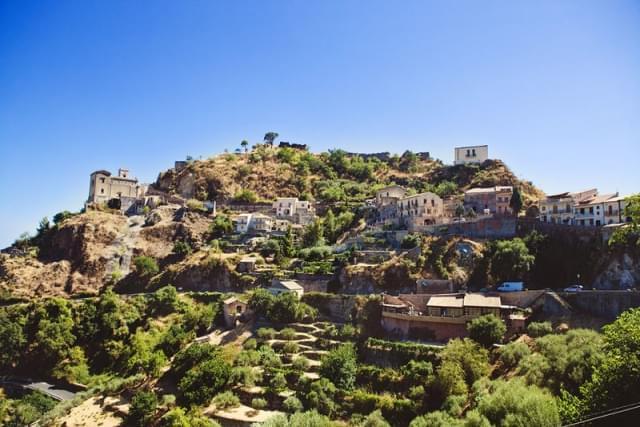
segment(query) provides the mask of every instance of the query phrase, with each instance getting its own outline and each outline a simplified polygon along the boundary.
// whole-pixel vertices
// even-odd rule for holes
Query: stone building
[[[126,211],[135,204],[137,200],[144,196],[145,192],[144,186],[140,184],[136,178],[130,176],[128,170],[121,168],[118,172],[117,176],[113,176],[109,171],[103,170],[94,171],[90,176],[90,183],[89,196],[87,200],[87,205],[96,205],[114,203],[111,201],[116,201],[119,209]]]
[[[488,159],[488,145],[478,145],[476,146],[455,147],[454,152],[454,165],[469,164],[478,164],[482,163]]]
[[[407,190],[400,186],[394,185],[378,190],[376,193],[375,206],[376,204],[376,217],[375,222],[379,225],[390,225],[404,227],[411,231],[417,231],[425,227],[442,223],[445,217],[444,201],[434,193],[426,192],[409,196],[406,196]]]
[[[503,304],[500,296],[472,293],[460,293],[456,294],[438,294],[434,295],[422,294],[401,295],[397,297],[384,294],[382,306],[382,327],[389,333],[404,337],[427,339],[438,341],[446,341],[450,339],[468,336],[467,325],[473,319],[486,314],[493,314],[503,319],[511,332],[522,327],[525,318],[521,316],[517,318],[513,316],[517,311],[517,307]]]
[[[473,188],[466,191],[464,195],[464,204],[466,208],[470,208],[477,214],[481,215],[485,214],[490,215],[512,215],[512,210],[510,206],[511,197],[513,193],[513,186],[493,186],[495,187],[477,188]]]

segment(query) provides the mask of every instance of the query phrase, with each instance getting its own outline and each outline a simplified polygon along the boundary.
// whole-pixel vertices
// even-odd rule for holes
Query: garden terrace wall
[[[344,323],[349,321],[355,316],[356,306],[356,300],[358,296],[354,295],[344,295],[315,292],[303,294],[302,301],[310,305],[318,310],[320,314],[332,321],[340,323]]]

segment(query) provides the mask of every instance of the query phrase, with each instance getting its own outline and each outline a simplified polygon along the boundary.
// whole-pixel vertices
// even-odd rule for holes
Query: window
[[[584,208],[580,208],[580,214],[583,215],[585,214],[585,210]]]
[[[590,226],[591,225],[594,225],[594,221],[592,217],[589,221]]]
[[[571,211],[571,207],[568,203],[565,208],[565,212],[568,213],[572,212]]]
[[[104,188],[101,188],[100,191],[101,194],[104,194]]]
[[[105,178],[100,178],[100,182],[103,183],[105,183]]]
[[[614,206],[610,205],[608,207],[608,213],[609,215],[613,215],[613,207]]]
[[[433,199],[431,199],[431,206],[434,207],[435,207],[435,200]]]
[[[469,148],[466,153],[466,156],[469,157],[471,156]]]
[[[474,149],[472,149],[472,156],[475,157],[476,155],[476,150]]]
[[[593,207],[590,207],[589,209],[589,213],[592,214],[594,213],[594,211]]]

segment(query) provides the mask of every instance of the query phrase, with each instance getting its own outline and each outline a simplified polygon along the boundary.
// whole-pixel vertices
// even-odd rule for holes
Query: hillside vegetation
[[[512,185],[520,188],[526,205],[537,201],[542,194],[532,183],[519,180],[501,160],[489,160],[480,165],[444,165],[441,161],[422,158],[408,151],[400,156],[393,156],[386,162],[374,157],[366,160],[357,155],[351,155],[338,149],[318,154],[287,148],[276,148],[265,145],[258,145],[250,152],[242,154],[224,154],[205,160],[191,161],[186,168],[178,172],[172,169],[160,174],[154,186],[160,190],[180,195],[187,199],[230,201],[270,201],[278,197],[297,197],[324,202],[358,202],[372,197],[378,188],[393,183],[405,186],[415,192],[432,191],[443,197],[459,195],[469,188],[477,186]]]

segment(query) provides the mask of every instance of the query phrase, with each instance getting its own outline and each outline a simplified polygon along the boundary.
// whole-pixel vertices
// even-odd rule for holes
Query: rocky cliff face
[[[189,212],[176,206],[163,206],[150,213],[155,218],[145,225],[145,218],[141,216],[128,217],[108,212],[92,211],[69,218],[39,238],[39,251],[37,256],[16,256],[5,254],[0,255],[0,290],[11,295],[21,297],[44,296],[50,295],[67,296],[80,293],[96,293],[116,276],[125,277],[133,270],[132,261],[136,256],[145,255],[161,260],[170,256],[175,240],[184,240],[196,249],[202,245],[211,219],[199,213]]]
[[[615,254],[607,264],[603,272],[598,275],[593,283],[593,287],[597,289],[611,290],[622,289],[630,289],[640,284],[640,259],[628,253]]]

